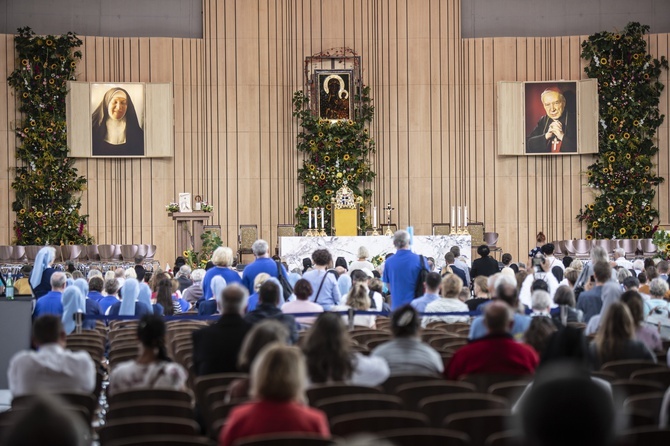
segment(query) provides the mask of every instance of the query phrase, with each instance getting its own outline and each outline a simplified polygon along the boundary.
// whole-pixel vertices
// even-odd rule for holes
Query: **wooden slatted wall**
[[[204,39],[85,37],[79,81],[110,81],[173,82],[174,88],[175,122],[175,159],[78,161],[77,166],[90,182],[83,196],[84,211],[91,215],[89,229],[99,243],[156,243],[160,260],[172,263],[176,255],[173,223],[163,206],[185,191],[203,195],[216,207],[210,223],[221,225],[224,242],[236,249],[239,224],[258,224],[260,235],[275,246],[277,224],[293,223],[293,209],[298,205],[301,192],[295,175],[301,161],[294,148],[298,127],[291,114],[291,95],[303,86],[303,58],[329,48],[349,47],[362,56],[363,82],[371,87],[377,114],[371,130],[378,148],[371,161],[378,176],[373,185],[377,207],[393,204],[393,221],[402,226],[413,225],[417,234],[430,234],[432,223],[449,222],[451,205],[468,205],[471,220],[483,221],[487,230],[500,232],[500,246],[523,260],[539,229],[551,239],[581,237],[584,232],[574,217],[591,195],[581,174],[593,158],[588,156],[540,157],[496,157],[496,81],[505,80],[583,79],[580,43],[585,37],[460,39],[460,0],[204,0]],[[11,242],[13,221],[10,167],[15,166],[12,126],[19,114],[5,79],[15,65],[12,36],[0,37],[0,245]],[[668,124],[659,132],[659,173],[666,178],[670,172]],[[650,47],[654,55],[668,55],[668,34],[650,36]],[[668,224],[669,184],[661,184],[657,200],[664,224]],[[668,91],[663,92],[662,111],[668,113]]]

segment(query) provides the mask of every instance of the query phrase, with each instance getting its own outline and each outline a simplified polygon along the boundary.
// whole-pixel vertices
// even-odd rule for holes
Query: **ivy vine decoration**
[[[18,162],[12,187],[15,191],[16,198],[11,207],[17,216],[14,226],[16,244],[24,245],[63,244],[87,244],[94,241],[85,229],[88,215],[79,215],[81,204],[79,193],[85,189],[86,179],[79,175],[72,159],[68,159],[66,112],[67,81],[76,79],[75,73],[77,62],[82,56],[81,51],[72,51],[83,43],[73,32],[58,36],[37,36],[30,28],[19,28],[15,39],[15,45],[18,58],[16,68],[8,78],[9,85],[14,89],[22,116],[16,125],[15,133],[19,140],[16,152]]]
[[[586,173],[589,186],[595,190],[596,195],[593,203],[580,210],[577,219],[586,224],[586,239],[625,239],[651,238],[660,212],[654,207],[655,189],[664,179],[656,175],[653,160],[658,150],[653,137],[665,118],[659,111],[659,99],[664,86],[658,81],[661,71],[668,68],[667,58],[657,59],[648,54],[645,36],[650,27],[631,21],[621,33],[603,32],[592,35],[582,43],[582,57],[590,62],[585,69],[587,76],[598,79],[599,105],[599,153],[596,160],[588,169]]]
[[[298,179],[303,184],[302,205],[295,209],[296,230],[299,235],[308,227],[308,208],[325,208],[325,219],[326,232],[330,232],[331,199],[344,183],[350,188],[358,198],[361,230],[367,229],[372,224],[368,220],[367,210],[370,206],[373,191],[369,187],[376,174],[371,169],[369,158],[375,151],[375,144],[369,133],[368,128],[374,117],[374,109],[369,93],[369,87],[364,87],[359,95],[355,98],[354,119],[334,121],[321,119],[310,110],[308,97],[301,91],[295,92],[293,97],[294,117],[298,118],[302,127],[297,136],[297,149],[304,157],[302,166],[298,171]]]

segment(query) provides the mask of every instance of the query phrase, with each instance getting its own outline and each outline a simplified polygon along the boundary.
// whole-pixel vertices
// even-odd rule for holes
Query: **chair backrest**
[[[361,412],[339,416],[330,420],[332,434],[338,436],[347,436],[352,434],[363,433],[367,432],[372,433],[395,429],[402,429],[428,427],[429,423],[429,419],[424,415],[419,413],[407,411],[401,411],[385,410],[383,411],[377,411]]]
[[[505,409],[509,407],[508,401],[504,398],[488,394],[480,393],[460,393],[448,395],[438,395],[427,397],[419,401],[419,409],[430,418],[431,422],[434,427],[441,427],[446,417],[461,412],[494,409]]]
[[[159,432],[164,435],[182,435],[195,436],[199,430],[198,424],[193,420],[169,417],[138,417],[130,419],[119,419],[111,421],[102,426],[98,431],[101,444],[101,446],[107,446],[111,441],[126,437],[132,437],[144,435],[153,435]]]
[[[628,380],[617,380],[610,382],[615,399],[615,401],[623,401],[627,398],[637,395],[665,390],[661,383],[650,381],[626,379]]]
[[[332,445],[333,441],[314,434],[308,434],[282,433],[280,434],[269,434],[254,436],[239,440],[235,442],[235,446],[323,446]]]
[[[144,435],[136,437],[130,437],[109,441],[105,446],[189,446],[212,446],[212,441],[204,437],[199,437],[184,435],[171,435],[155,434],[153,435]]]
[[[659,367],[655,368],[652,368],[634,371],[630,376],[631,379],[636,380],[641,379],[641,380],[657,382],[661,384],[665,388],[670,387],[670,369],[666,367]]]
[[[484,238],[484,227],[482,222],[469,222],[467,229],[471,236],[471,246],[474,248],[479,246],[485,243]]]
[[[522,433],[517,430],[509,430],[505,431],[494,433],[488,436],[486,440],[485,446],[526,446]]]
[[[84,414],[87,422],[90,423],[98,407],[98,400],[93,394],[77,393],[59,393],[54,394],[61,399],[70,407],[74,409],[79,408],[83,409],[82,413]],[[24,408],[32,403],[37,395],[23,395],[14,397],[11,402],[12,410]]]
[[[407,409],[412,410],[419,410],[419,402],[425,398],[436,395],[462,394],[472,392],[473,394],[476,390],[474,385],[468,383],[457,381],[448,381],[437,379],[402,384],[396,387],[395,391],[400,398],[405,402]]]
[[[421,383],[431,381],[443,382],[438,376],[422,374],[396,374],[390,376],[382,385],[385,392],[393,395],[397,394],[398,387],[407,384]]]
[[[520,381],[510,381],[493,384],[489,387],[488,392],[493,395],[507,399],[510,405],[514,405],[528,386],[528,381],[522,380]]]
[[[628,379],[632,374],[634,372],[641,370],[658,368],[658,364],[652,361],[632,360],[619,360],[617,361],[612,361],[604,363],[601,367],[601,370],[614,372],[620,379]]]
[[[258,238],[258,232],[257,225],[239,225],[239,250],[250,251],[253,244]]]
[[[670,438],[670,428],[661,428],[654,426],[650,426],[646,427],[639,427],[627,430],[623,432],[619,435],[617,444],[620,446],[657,445],[667,444],[668,438]]]
[[[489,247],[494,246],[496,246],[497,243],[499,238],[499,234],[496,232],[484,232],[484,243],[486,243]]]
[[[338,416],[359,412],[366,412],[380,410],[404,410],[405,408],[402,399],[396,396],[381,394],[356,394],[322,399],[321,398],[314,406],[326,413],[328,419],[332,419]]]
[[[162,400],[173,401],[192,402],[193,397],[191,393],[186,391],[163,389],[136,389],[116,393],[112,395],[108,396],[108,402],[110,406],[118,403],[139,401],[148,400]]]
[[[433,223],[432,228],[432,234],[435,235],[450,235],[451,233],[451,224],[449,223]]]
[[[195,379],[194,386],[194,391],[198,404],[204,404],[208,390],[220,386],[227,386],[235,380],[238,379],[248,378],[248,375],[243,373],[219,373],[209,375],[201,376]]]
[[[314,405],[320,400],[333,397],[356,394],[381,394],[382,392],[381,388],[375,387],[354,385],[340,382],[336,383],[318,384],[307,389],[306,393],[310,405]]]
[[[222,427],[231,410],[241,404],[250,400],[247,398],[243,398],[239,399],[235,399],[230,401],[224,401],[222,400],[211,404],[206,411],[202,408],[201,409],[209,436],[214,439],[218,438],[220,428]]]
[[[380,432],[376,435],[381,439],[387,440],[398,446],[467,446],[471,444],[469,436],[462,432],[444,429],[426,428],[412,428],[408,429],[397,429]]]
[[[651,419],[654,424],[658,426],[664,392],[651,392],[649,393],[643,393],[626,398],[623,404],[624,411],[628,413],[634,413],[643,415]]]
[[[277,225],[277,237],[291,237],[296,235],[295,230],[295,226],[290,224],[281,224]]]
[[[532,380],[532,376],[501,374],[471,374],[462,379],[463,381],[474,384],[479,392],[486,393],[491,386],[498,383],[512,381],[525,381],[529,382]]]
[[[194,419],[194,413],[193,408],[190,402],[182,401],[173,401],[162,399],[158,400],[140,400],[120,402],[115,402],[109,406],[106,416],[106,422],[113,420],[127,418],[135,418],[145,416],[172,417],[188,419]]]
[[[483,445],[492,434],[502,432],[508,430],[512,417],[509,411],[505,409],[494,409],[490,410],[468,411],[448,416],[444,421],[443,427],[454,430],[466,433],[470,436],[472,445]]]

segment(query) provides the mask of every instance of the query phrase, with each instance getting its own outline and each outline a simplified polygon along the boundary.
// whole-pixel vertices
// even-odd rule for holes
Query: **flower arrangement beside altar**
[[[201,204],[201,208],[202,212],[206,212],[209,213],[213,212],[213,205],[210,204],[206,201],[202,201]]]
[[[660,230],[656,230],[652,238],[652,243],[657,247],[657,251],[656,256],[664,260],[668,260],[670,257],[670,231]]]
[[[179,212],[180,208],[178,203],[174,202],[170,202],[169,204],[165,206],[166,210],[168,213]]]
[[[197,252],[193,249],[185,250],[182,254],[185,259],[187,264],[193,269],[200,268],[204,269],[205,268],[213,253],[218,247],[223,246],[222,240],[218,233],[211,231],[206,231],[201,234],[202,245],[202,249]]]

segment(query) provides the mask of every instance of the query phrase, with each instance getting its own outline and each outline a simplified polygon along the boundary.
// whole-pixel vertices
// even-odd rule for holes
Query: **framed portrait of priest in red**
[[[577,82],[524,82],[525,92],[525,104],[526,154],[548,154],[577,153],[578,130],[577,119]]]
[[[315,72],[318,85],[318,112],[319,118],[333,121],[353,119],[353,101],[352,82],[353,70],[318,70]]]

